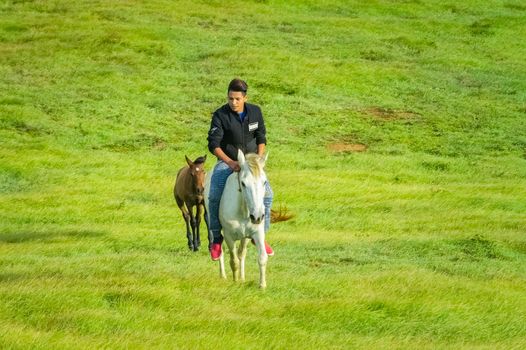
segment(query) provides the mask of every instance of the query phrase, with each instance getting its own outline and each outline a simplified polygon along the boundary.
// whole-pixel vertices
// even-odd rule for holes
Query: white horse
[[[219,219],[223,229],[224,239],[228,247],[230,255],[230,264],[233,274],[234,281],[245,281],[245,261],[247,246],[250,239],[254,240],[258,253],[258,260],[260,272],[260,288],[266,288],[266,266],[268,258],[264,244],[265,233],[264,228],[264,220],[265,210],[264,203],[265,187],[267,179],[264,170],[264,166],[268,156],[260,157],[256,154],[250,154],[244,155],[240,149],[238,155],[238,160],[241,170],[230,175],[227,180],[220,202]],[[226,278],[223,253],[219,260],[221,278]],[[209,187],[211,174],[207,178],[207,182],[205,186],[205,195],[206,207],[208,208]],[[238,250],[236,250],[236,241],[241,241]]]

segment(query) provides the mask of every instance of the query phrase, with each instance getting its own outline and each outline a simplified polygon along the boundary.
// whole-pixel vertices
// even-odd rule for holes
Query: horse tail
[[[287,208],[280,205],[278,210],[271,210],[271,223],[281,222],[283,221],[287,221],[293,218],[295,215],[291,213],[289,213]]]

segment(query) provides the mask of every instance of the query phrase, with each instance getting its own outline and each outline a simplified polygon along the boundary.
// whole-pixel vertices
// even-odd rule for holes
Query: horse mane
[[[263,171],[263,167],[260,161],[260,157],[256,154],[250,153],[245,156],[246,162],[250,170],[255,177],[260,177]],[[287,221],[295,217],[294,213],[289,213],[288,208],[280,206],[278,210],[271,210],[271,222],[274,223],[278,222]]]
[[[252,153],[245,155],[246,164],[248,165],[249,169],[255,177],[259,178],[260,177],[262,172],[263,172],[263,168],[260,162],[260,158],[257,154],[253,153]]]

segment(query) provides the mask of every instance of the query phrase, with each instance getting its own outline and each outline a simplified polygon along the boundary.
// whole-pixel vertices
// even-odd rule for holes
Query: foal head
[[[248,209],[251,222],[256,225],[261,223],[264,219],[265,213],[264,201],[263,200],[265,193],[265,187],[267,180],[266,174],[263,169],[267,158],[267,156],[261,157],[256,154],[248,154],[245,156],[240,150],[238,153],[238,162],[241,168],[239,175],[240,188],[242,192]]]
[[[202,202],[204,198],[204,189],[206,173],[204,169],[204,164],[206,160],[206,155],[198,158],[193,162],[186,156],[185,157],[187,162],[189,166],[189,170],[192,178],[192,183],[194,192],[199,202]]]

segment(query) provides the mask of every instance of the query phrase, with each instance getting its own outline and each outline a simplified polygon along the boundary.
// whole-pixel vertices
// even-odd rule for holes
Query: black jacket
[[[210,129],[208,135],[208,147],[212,154],[215,148],[220,147],[227,156],[236,161],[239,148],[245,153],[257,153],[257,144],[266,144],[266,131],[262,114],[261,109],[256,105],[245,103],[244,107],[247,113],[242,124],[237,113],[231,110],[228,104],[223,105],[213,113]]]

